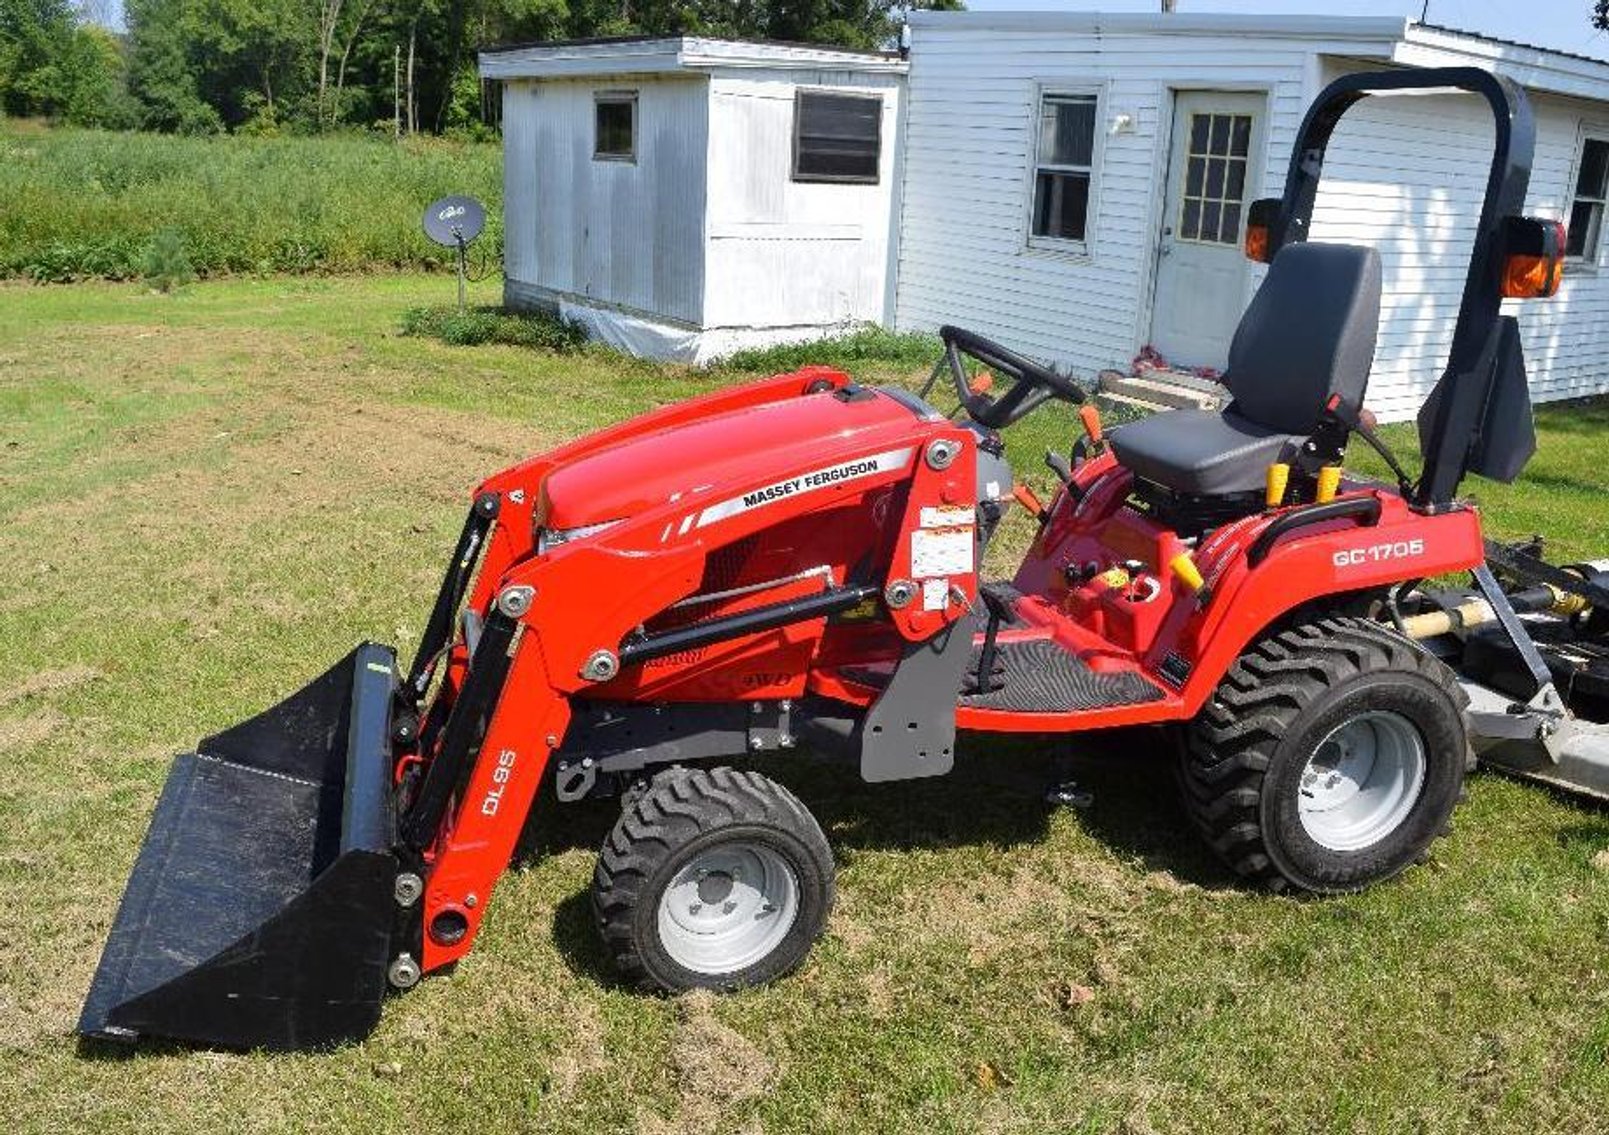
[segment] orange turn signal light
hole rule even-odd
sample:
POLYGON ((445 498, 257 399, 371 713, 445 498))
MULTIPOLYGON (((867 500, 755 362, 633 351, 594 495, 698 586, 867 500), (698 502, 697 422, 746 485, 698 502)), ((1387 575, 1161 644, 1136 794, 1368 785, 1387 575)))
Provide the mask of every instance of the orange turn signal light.
POLYGON ((1248 259, 1261 263, 1266 263, 1270 261, 1269 248, 1270 233, 1267 227, 1258 225, 1248 225, 1245 236, 1245 254, 1248 259))
POLYGON ((1254 200, 1248 208, 1244 240, 1244 251, 1247 258, 1255 262, 1270 263, 1273 257, 1273 232, 1279 220, 1282 204, 1280 200, 1271 198, 1254 200))
POLYGON ((1504 298, 1549 298, 1558 292, 1563 275, 1566 235, 1564 226, 1559 221, 1509 217, 1505 227, 1505 257, 1502 270, 1501 293, 1504 298))
POLYGON ((1557 293, 1563 274, 1562 259, 1515 254, 1507 258, 1504 267, 1502 293, 1505 298, 1549 298, 1557 293))

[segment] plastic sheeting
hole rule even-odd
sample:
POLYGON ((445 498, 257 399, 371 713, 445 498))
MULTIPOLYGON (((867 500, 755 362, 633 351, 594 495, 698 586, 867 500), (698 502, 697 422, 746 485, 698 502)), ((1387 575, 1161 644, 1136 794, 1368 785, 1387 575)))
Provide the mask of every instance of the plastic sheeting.
POLYGON ((655 321, 620 311, 592 306, 561 298, 557 301, 560 319, 581 325, 592 339, 639 357, 703 366, 740 350, 818 339, 847 329, 835 326, 809 326, 778 328, 696 330, 655 321))

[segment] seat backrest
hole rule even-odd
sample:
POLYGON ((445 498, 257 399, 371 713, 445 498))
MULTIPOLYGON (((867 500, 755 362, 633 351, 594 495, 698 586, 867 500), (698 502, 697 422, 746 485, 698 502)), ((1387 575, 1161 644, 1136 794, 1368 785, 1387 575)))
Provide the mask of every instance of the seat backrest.
POLYGON ((1378 253, 1370 247, 1304 242, 1284 245, 1277 253, 1262 284, 1246 311, 1233 338, 1224 383, 1234 395, 1234 411, 1254 423, 1288 434, 1310 434, 1317 425, 1324 406, 1335 393, 1355 408, 1362 406, 1378 334, 1381 292, 1381 267, 1378 253))

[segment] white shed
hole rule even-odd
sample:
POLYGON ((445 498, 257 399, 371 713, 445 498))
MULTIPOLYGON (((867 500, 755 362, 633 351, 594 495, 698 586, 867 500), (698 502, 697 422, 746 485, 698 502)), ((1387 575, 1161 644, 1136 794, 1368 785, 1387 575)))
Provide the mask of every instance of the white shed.
POLYGON ((488 50, 479 57, 482 76, 502 81, 504 94, 505 302, 513 307, 551 309, 588 326, 594 336, 647 356, 701 362, 744 347, 811 338, 854 324, 893 322, 892 260, 905 63, 896 56, 814 47, 675 37, 541 44, 488 50))
MULTIPOLYGON (((1540 401, 1609 392, 1609 243, 1600 223, 1609 189, 1609 63, 1395 19, 1268 15, 913 12, 896 320, 902 330, 957 323, 1086 374, 1126 364, 1148 343, 1179 365, 1222 367, 1235 323, 1261 276, 1238 252, 1247 202, 1280 191, 1294 134, 1308 103, 1326 82, 1349 70, 1399 66, 1479 65, 1508 75, 1527 87, 1537 116, 1538 142, 1527 212, 1569 221, 1571 257, 1560 296, 1526 304, 1521 322, 1534 395, 1540 401)), ((1412 417, 1445 361, 1490 156, 1491 118, 1473 98, 1430 96, 1370 99, 1343 118, 1329 151, 1313 237, 1377 245, 1384 256, 1387 295, 1369 402, 1385 419, 1412 417)))

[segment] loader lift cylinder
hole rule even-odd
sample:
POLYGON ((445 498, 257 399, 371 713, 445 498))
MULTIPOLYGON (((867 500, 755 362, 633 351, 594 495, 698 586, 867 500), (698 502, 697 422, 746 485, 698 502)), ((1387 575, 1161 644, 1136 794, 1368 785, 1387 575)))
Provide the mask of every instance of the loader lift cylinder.
POLYGON ((453 622, 490 529, 498 514, 500 499, 496 492, 484 492, 477 497, 465 521, 407 679, 399 696, 416 707, 424 698, 429 686, 437 659, 453 638, 453 622))
POLYGON ((503 690, 511 662, 511 648, 517 628, 516 621, 494 607, 483 628, 465 683, 454 704, 444 729, 441 749, 432 760, 399 832, 405 844, 423 850, 434 840, 449 802, 469 769, 470 757, 503 690))

